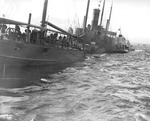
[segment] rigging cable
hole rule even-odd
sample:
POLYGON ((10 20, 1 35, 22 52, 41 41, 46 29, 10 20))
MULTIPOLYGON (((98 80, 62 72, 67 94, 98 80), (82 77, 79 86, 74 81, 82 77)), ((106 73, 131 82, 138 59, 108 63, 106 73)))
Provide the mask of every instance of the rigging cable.
MULTIPOLYGON (((12 6, 11 8, 12 4, 14 6, 14 4, 13 0, 11 1, 6 5, 8 6, 4 8, 6 8, 6 13, 8 19, 10 17, 10 13, 12 10, 12 6), (10 12, 9 13, 9 11, 10 11, 10 12)), ((15 8, 16 7, 14 7, 14 8, 15 8)))
POLYGON ((10 17, 11 19, 11 14, 13 10, 13 8, 16 8, 16 6, 15 5, 13 0, 8 3, 6 3, 7 5, 7 7, 5 7, 6 11, 6 13, 5 13, 7 16, 8 19, 10 17), (14 7, 14 6, 15 6, 15 7, 14 7))
POLYGON ((4 0, 2 0, 1 2, 0 0, 0 4, 1 12, 2 12, 4 6, 5 6, 4 2, 5 4, 4 0))
POLYGON ((11 8, 7 10, 8 17, 12 18, 13 17, 14 17, 13 11, 14 11, 15 8, 16 10, 16 6, 15 2, 16 4, 15 0, 13 3, 13 0, 12 1, 12 3, 11 3, 9 8, 11 8))
POLYGON ((7 3, 5 3, 7 2, 3 0, 2 2, 4 3, 1 3, 0 9, 1 7, 2 16, 5 15, 5 7, 7 3))
MULTIPOLYGON (((72 27, 72 25, 69 18, 69 14, 68 11, 70 11, 70 10, 68 10, 69 7, 67 6, 67 17, 68 17, 68 24, 69 24, 69 27, 72 27)), ((68 4, 67 4, 68 5, 68 4)))
POLYGON ((75 30, 76 30, 76 28, 80 27, 79 19, 78 12, 79 10, 77 8, 77 2, 76 4, 77 1, 76 0, 73 2, 75 2, 74 6, 75 10, 75 16, 73 22, 75 30))

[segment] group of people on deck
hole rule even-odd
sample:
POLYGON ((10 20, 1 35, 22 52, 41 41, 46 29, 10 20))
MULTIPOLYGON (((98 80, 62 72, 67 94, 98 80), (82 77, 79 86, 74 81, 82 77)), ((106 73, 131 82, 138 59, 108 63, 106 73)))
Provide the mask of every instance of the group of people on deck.
POLYGON ((34 29, 32 31, 28 28, 22 33, 21 34, 20 27, 17 25, 15 25, 15 28, 7 28, 7 25, 2 25, 1 28, 1 32, 2 34, 0 35, 2 40, 4 36, 5 36, 10 39, 10 37, 13 41, 13 39, 19 41, 21 41, 34 44, 40 44, 58 47, 62 48, 66 48, 67 46, 67 48, 71 47, 72 48, 81 49, 83 48, 83 44, 81 40, 80 41, 76 38, 61 33, 61 34, 56 32, 52 32, 48 34, 47 34, 48 32, 46 31, 34 29))
POLYGON ((9 27, 5 24, 1 24, 0 27, 0 38, 3 39, 4 37, 4 36, 8 38, 11 37, 12 39, 17 38, 18 38, 23 35, 21 32, 20 27, 17 25, 15 25, 15 28, 11 27, 9 27))
POLYGON ((47 35, 46 41, 47 43, 53 46, 62 47, 62 48, 67 47, 73 47, 73 43, 75 47, 75 44, 77 44, 77 40, 74 40, 74 42, 73 42, 73 38, 69 36, 63 35, 58 35, 58 33, 51 33, 48 37, 47 35))
POLYGON ((52 32, 49 34, 48 35, 46 31, 42 31, 32 30, 32 32, 30 34, 30 42, 34 44, 36 43, 48 45, 57 47, 62 48, 70 47, 72 48, 81 49, 83 48, 83 44, 81 40, 80 41, 76 38, 63 34, 58 33, 56 32, 52 32))

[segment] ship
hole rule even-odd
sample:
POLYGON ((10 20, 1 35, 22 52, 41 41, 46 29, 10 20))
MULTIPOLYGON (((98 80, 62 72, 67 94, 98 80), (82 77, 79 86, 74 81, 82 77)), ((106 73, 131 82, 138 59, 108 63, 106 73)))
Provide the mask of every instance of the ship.
POLYGON ((106 52, 109 53, 127 53, 131 51, 131 45, 129 41, 130 40, 127 40, 122 34, 118 34, 120 35, 110 38, 110 40, 108 46, 106 46, 106 52), (111 47, 110 45, 111 43, 111 47))
POLYGON ((111 18, 113 3, 112 4, 110 10, 109 18, 108 18, 106 23, 106 27, 104 27, 102 26, 104 10, 105 6, 105 0, 103 2, 102 10, 100 10, 100 7, 93 10, 93 18, 91 24, 89 24, 87 25, 88 12, 89 10, 90 0, 88 0, 87 5, 86 15, 84 17, 83 28, 81 29, 79 29, 78 33, 80 33, 80 36, 84 38, 85 42, 85 45, 87 53, 91 54, 95 54, 112 53, 118 53, 129 52, 131 46, 129 40, 126 40, 124 36, 120 34, 121 35, 117 36, 117 33, 113 31, 109 31, 109 29, 111 18), (101 13, 101 18, 100 15, 100 11, 101 13), (99 19, 100 17, 100 21, 99 23, 99 19))
POLYGON ((9 77, 6 75, 12 75, 8 73, 10 72, 14 72, 16 68, 28 68, 32 66, 45 66, 49 65, 49 68, 51 67, 50 65, 63 65, 80 61, 83 61, 85 57, 84 45, 83 40, 72 34, 55 25, 48 21, 46 21, 46 15, 48 3, 48 0, 45 0, 44 3, 41 25, 37 26, 38 25, 32 25, 31 22, 31 14, 29 14, 29 18, 27 23, 22 22, 5 18, 6 17, 1 17, 0 20, 0 26, 1 30, 0 35, 0 76, 1 78, 5 78, 9 77), (26 28, 24 33, 20 33, 20 28, 21 26, 25 26, 26 28), (55 29, 49 29, 45 26, 48 26, 48 25, 55 29), (7 27, 9 24, 9 28, 7 27), (47 34, 50 33, 52 34, 47 34))

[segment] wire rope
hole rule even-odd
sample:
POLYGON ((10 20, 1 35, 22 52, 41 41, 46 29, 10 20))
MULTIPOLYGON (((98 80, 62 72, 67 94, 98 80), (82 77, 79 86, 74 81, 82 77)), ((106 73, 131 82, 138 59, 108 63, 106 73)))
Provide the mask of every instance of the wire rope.
POLYGON ((10 0, 12 1, 8 1, 10 2, 6 4, 8 5, 5 7, 6 11, 5 13, 7 18, 11 17, 9 16, 11 11, 12 11, 12 5, 14 5, 14 0, 10 0))
POLYGON ((3 0, 0 7, 2 12, 5 13, 3 12, 6 4, 7 3, 3 0))

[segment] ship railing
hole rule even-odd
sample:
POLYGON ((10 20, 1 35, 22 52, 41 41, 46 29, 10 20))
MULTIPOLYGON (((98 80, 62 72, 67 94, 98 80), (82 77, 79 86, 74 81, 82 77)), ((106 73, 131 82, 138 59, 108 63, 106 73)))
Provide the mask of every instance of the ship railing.
POLYGON ((128 46, 126 44, 122 44, 118 43, 120 44, 115 44, 115 48, 118 49, 128 49, 128 46))
POLYGON ((65 37, 65 39, 61 38, 61 40, 59 37, 55 38, 51 38, 50 36, 44 36, 44 34, 40 34, 40 32, 38 31, 33 34, 34 33, 25 34, 27 33, 20 33, 16 32, 14 28, 10 28, 5 31, 5 32, 1 37, 1 39, 7 38, 7 40, 16 41, 24 43, 34 44, 43 45, 54 47, 62 48, 67 49, 75 49, 82 50, 84 49, 84 45, 82 41, 77 38, 69 37, 71 36, 64 35, 65 37))
POLYGON ((75 39, 68 37, 62 38, 60 39, 59 37, 55 38, 52 38, 49 36, 44 37, 30 36, 30 43, 35 44, 45 45, 47 46, 60 48, 69 49, 74 49, 83 50, 83 43, 77 39, 75 39))

